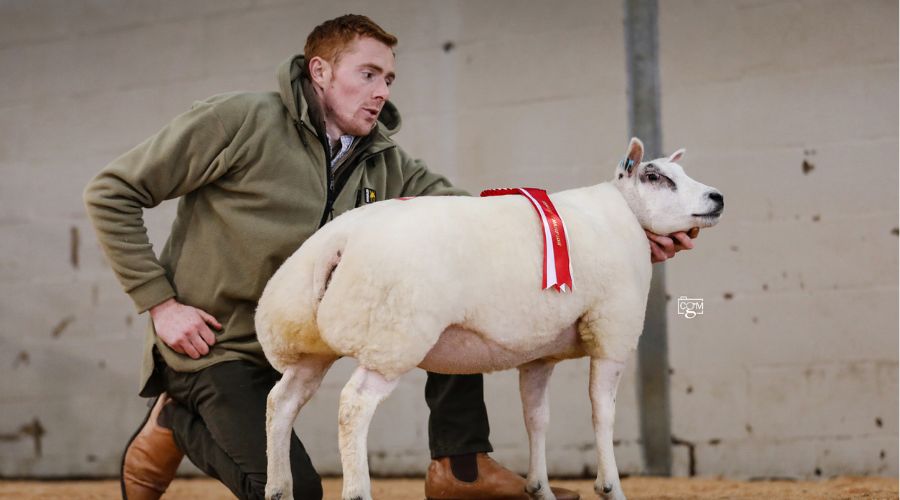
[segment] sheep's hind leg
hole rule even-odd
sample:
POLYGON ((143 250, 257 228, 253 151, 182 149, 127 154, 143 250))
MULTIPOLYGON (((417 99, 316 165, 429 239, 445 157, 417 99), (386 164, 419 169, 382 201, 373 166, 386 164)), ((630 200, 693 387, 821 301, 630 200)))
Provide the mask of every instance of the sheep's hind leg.
POLYGON ((266 413, 267 477, 265 492, 266 500, 290 500, 293 496, 290 457, 290 437, 293 425, 299 411, 316 391, 329 367, 337 358, 332 356, 318 355, 306 355, 285 369, 281 379, 274 385, 267 398, 266 413))
POLYGON ((522 401, 526 427, 529 439, 530 449, 530 462, 527 480, 526 491, 534 498, 542 500, 555 500, 555 496, 550 488, 547 472, 546 453, 546 434, 549 421, 549 400, 548 395, 549 381, 555 362, 538 360, 519 367, 520 392, 522 401))
POLYGON ((625 496, 622 490, 615 461, 613 443, 613 432, 615 413, 615 402, 618 385, 624 368, 624 363, 610 359, 592 358, 590 374, 590 397, 592 404, 593 420, 598 456, 598 474, 594 487, 595 491, 601 498, 615 500, 624 500, 625 496))
POLYGON ((342 496, 343 500, 372 500, 367 456, 367 434, 375 409, 395 388, 399 379, 388 380, 378 372, 359 366, 341 391, 339 415, 339 443, 343 472, 343 483, 342 496))

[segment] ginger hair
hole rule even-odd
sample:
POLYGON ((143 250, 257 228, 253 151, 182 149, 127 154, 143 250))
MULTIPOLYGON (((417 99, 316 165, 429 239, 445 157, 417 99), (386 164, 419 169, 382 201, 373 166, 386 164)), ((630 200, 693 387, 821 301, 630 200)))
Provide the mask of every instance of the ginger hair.
POLYGON ((337 65, 341 55, 358 38, 368 37, 380 41, 392 49, 397 43, 397 37, 387 32, 368 17, 363 15, 347 14, 325 22, 313 29, 306 41, 304 53, 307 62, 317 56, 333 65, 337 65))

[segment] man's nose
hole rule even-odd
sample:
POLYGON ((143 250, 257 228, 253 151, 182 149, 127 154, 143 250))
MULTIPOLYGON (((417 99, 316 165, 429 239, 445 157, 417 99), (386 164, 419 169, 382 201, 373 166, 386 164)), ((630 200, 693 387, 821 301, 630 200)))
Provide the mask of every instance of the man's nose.
POLYGON ((380 84, 377 87, 374 93, 373 97, 377 99, 381 99, 386 100, 389 98, 390 92, 390 88, 385 80, 380 80, 380 84))

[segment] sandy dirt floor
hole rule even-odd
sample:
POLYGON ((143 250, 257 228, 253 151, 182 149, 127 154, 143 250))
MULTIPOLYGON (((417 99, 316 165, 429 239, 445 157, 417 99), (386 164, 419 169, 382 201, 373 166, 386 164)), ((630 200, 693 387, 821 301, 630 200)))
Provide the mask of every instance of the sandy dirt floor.
MULTIPOLYGON (((758 481, 748 482, 708 479, 666 478, 640 478, 623 479, 623 487, 629 499, 789 499, 793 500, 822 499, 898 499, 898 480, 894 478, 860 477, 844 477, 813 482, 795 481, 758 481)), ((111 499, 119 497, 118 481, 0 481, 0 498, 5 499, 111 499)), ((214 481, 206 479, 179 479, 172 484, 164 499, 205 500, 234 498, 226 488, 214 481)), ((376 499, 395 500, 423 500, 423 479, 375 479, 373 483, 373 495, 376 499)), ((591 480, 556 480, 551 483, 579 491, 585 500, 594 498, 591 480)), ((327 478, 324 482, 326 500, 340 499, 341 478, 327 478)))

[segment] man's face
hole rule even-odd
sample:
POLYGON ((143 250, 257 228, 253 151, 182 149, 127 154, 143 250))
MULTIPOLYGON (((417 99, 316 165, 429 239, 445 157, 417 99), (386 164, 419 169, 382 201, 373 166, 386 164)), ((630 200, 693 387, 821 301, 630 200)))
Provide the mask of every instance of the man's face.
POLYGON ((395 77, 394 55, 390 47, 372 38, 358 38, 341 54, 336 65, 329 65, 330 69, 322 80, 322 102, 325 115, 326 131, 333 140, 342 135, 365 136, 372 130, 379 114, 390 93, 390 86, 395 77))

